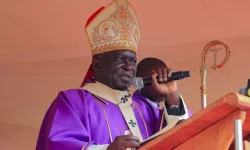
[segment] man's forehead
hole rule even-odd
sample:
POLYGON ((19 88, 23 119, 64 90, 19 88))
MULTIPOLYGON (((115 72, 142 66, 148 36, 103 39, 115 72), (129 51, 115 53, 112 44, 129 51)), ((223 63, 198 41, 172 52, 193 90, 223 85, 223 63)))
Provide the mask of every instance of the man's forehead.
POLYGON ((120 50, 116 50, 109 52, 103 53, 106 55, 115 55, 115 56, 119 55, 132 56, 136 56, 136 53, 130 50, 122 49, 120 50))

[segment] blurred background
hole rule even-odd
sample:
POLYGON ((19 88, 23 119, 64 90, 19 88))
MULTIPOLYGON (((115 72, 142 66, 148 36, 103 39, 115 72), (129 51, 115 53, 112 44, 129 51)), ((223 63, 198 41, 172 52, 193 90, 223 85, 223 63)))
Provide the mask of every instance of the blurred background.
MULTIPOLYGON (((60 90, 79 87, 91 61, 91 55, 84 29, 85 23, 89 16, 102 6, 108 4, 112 0, 21 0, 0 0, 0 118, 0 150, 31 150, 35 148, 38 133, 42 119, 47 109, 60 90)), ((129 0, 135 9, 139 18, 141 33, 141 41, 139 46, 138 59, 140 60, 145 57, 156 57, 165 61, 169 67, 176 71, 181 70, 190 70, 191 77, 179 82, 179 88, 193 114, 200 110, 200 75, 201 55, 203 47, 212 40, 219 40, 227 44, 231 50, 231 55, 227 64, 222 68, 215 71, 208 67, 208 104, 212 103, 228 93, 233 92, 238 92, 240 88, 246 85, 250 72, 247 68, 250 52, 250 0, 187 0, 183 1, 177 0, 129 0)), ((213 66, 213 53, 209 53, 207 64, 213 66)), ((218 54, 218 63, 222 61, 225 55, 223 51, 218 54)))

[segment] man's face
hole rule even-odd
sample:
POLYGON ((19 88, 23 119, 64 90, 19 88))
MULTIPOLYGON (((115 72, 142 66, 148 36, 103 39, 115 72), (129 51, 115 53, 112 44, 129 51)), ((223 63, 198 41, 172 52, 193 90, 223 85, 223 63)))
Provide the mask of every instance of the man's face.
POLYGON ((123 91, 128 89, 131 86, 132 80, 135 76, 136 72, 136 54, 133 52, 129 50, 118 50, 110 52, 104 53, 99 63, 99 78, 103 78, 102 79, 104 83, 105 84, 114 89, 123 91))

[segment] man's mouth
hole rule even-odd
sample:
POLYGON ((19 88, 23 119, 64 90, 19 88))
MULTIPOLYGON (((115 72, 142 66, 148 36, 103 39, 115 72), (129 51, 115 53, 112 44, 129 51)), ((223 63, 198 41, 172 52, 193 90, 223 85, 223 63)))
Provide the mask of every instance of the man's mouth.
POLYGON ((120 76, 123 81, 127 82, 131 81, 132 77, 129 75, 125 74, 120 76))

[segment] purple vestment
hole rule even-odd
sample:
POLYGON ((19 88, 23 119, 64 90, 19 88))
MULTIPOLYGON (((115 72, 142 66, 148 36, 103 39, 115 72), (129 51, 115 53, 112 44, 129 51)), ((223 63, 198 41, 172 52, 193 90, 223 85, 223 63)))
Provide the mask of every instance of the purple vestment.
MULTIPOLYGON (((122 115, 118 106, 106 100, 97 98, 89 92, 82 89, 74 89, 60 92, 50 107, 46 114, 41 127, 37 144, 36 150, 81 150, 84 146, 86 150, 89 145, 95 145, 110 144, 112 140, 114 140, 116 136, 125 135, 125 133, 128 129, 127 125, 122 115), (108 129, 108 125, 110 129, 110 133, 108 129)), ((144 98, 138 95, 133 98, 133 110, 139 126, 143 139, 146 139, 150 136, 159 131, 162 117, 163 111, 156 108, 144 98)))

